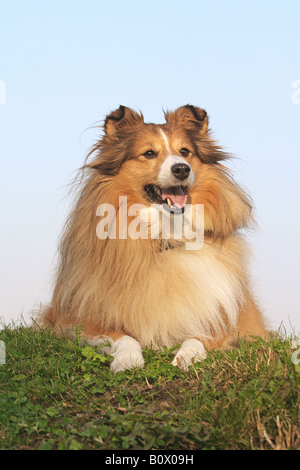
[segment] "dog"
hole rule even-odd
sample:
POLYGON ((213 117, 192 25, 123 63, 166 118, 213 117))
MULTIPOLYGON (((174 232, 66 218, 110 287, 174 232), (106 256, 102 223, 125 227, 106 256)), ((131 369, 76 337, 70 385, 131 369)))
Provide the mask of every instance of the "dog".
POLYGON ((90 151, 83 166, 79 191, 73 209, 68 217, 60 245, 60 257, 52 300, 41 316, 40 324, 51 327, 56 336, 74 337, 76 328, 80 326, 82 339, 97 347, 107 340, 104 351, 112 355, 111 371, 116 372, 144 366, 142 347, 156 348, 179 346, 172 364, 183 369, 205 358, 208 351, 217 348, 225 348, 235 344, 239 338, 268 337, 266 321, 252 294, 247 265, 249 250, 242 231, 253 224, 252 200, 232 178, 231 172, 222 164, 229 156, 214 140, 208 127, 208 116, 205 110, 191 105, 186 105, 165 113, 165 124, 144 123, 143 114, 122 105, 106 117, 103 127, 103 134, 90 151), (188 223, 190 231, 181 235, 175 234, 174 227, 189 211, 190 217, 188 223), (162 219, 167 216, 169 220, 168 236, 163 236, 162 219), (195 222, 197 214, 194 208, 202 208, 200 223, 195 222), (191 243, 191 232, 196 236, 202 233, 195 245, 191 243), (125 206, 128 210, 124 217, 119 217, 125 206), (130 227, 135 236, 127 236, 130 227), (141 210, 130 211, 133 207, 141 210))

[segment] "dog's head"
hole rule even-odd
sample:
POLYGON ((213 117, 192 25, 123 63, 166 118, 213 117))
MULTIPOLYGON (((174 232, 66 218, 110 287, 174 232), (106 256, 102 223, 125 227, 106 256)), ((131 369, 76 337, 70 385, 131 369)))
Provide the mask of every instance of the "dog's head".
POLYGON ((222 237, 236 229, 244 226, 250 215, 251 206, 246 196, 229 176, 226 169, 219 162, 229 157, 214 141, 208 128, 208 117, 205 110, 191 105, 185 105, 172 112, 165 112, 165 124, 145 123, 142 114, 122 105, 106 117, 104 125, 104 137, 93 147, 92 152, 97 154, 88 167, 98 170, 100 176, 113 185, 116 194, 127 196, 130 204, 160 204, 162 208, 174 214, 183 212, 186 204, 204 204, 205 216, 205 230, 222 237))

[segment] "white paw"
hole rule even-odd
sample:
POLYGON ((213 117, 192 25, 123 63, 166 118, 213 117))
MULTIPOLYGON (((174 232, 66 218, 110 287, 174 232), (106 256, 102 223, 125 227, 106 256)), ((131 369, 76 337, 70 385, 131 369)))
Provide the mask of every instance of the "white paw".
POLYGON ((96 347, 103 353, 110 355, 115 351, 115 346, 114 342, 110 337, 104 336, 96 336, 96 337, 88 339, 87 341, 90 346, 96 347))
POLYGON ((186 340, 182 343, 181 347, 176 354, 174 360, 172 361, 172 365, 177 366, 184 370, 187 370, 189 366, 201 361, 206 358, 206 354, 205 349, 202 343, 196 339, 193 338, 186 340))
POLYGON ((114 360, 111 364, 111 372, 117 372, 122 371, 134 368, 142 368, 144 365, 144 361, 140 344, 133 338, 128 336, 123 336, 121 339, 116 341, 115 344, 116 349, 112 356, 114 356, 114 360))

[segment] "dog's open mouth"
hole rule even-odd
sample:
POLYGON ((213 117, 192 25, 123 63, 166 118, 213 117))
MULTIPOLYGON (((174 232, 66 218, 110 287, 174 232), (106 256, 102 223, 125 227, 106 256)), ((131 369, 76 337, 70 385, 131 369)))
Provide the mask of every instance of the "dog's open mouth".
POLYGON ((163 208, 169 212, 176 214, 182 213, 184 212, 184 208, 188 198, 188 186, 175 186, 166 188, 162 188, 157 185, 153 184, 149 184, 144 187, 144 192, 148 200, 154 203, 163 205, 163 208))

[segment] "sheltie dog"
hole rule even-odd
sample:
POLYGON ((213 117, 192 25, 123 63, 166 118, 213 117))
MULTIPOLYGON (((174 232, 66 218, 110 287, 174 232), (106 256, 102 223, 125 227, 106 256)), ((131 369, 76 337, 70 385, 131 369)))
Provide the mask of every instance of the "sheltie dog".
POLYGON ((207 111, 191 105, 185 105, 172 112, 165 112, 165 124, 145 123, 142 114, 122 105, 106 117, 101 138, 93 147, 84 164, 80 188, 76 202, 67 222, 60 246, 60 259, 52 301, 41 315, 41 325, 51 326, 55 334, 70 337, 80 328, 83 339, 93 345, 100 345, 106 340, 105 352, 114 356, 110 369, 115 372, 144 366, 142 347, 158 348, 179 345, 172 364, 185 369, 190 365, 205 358, 206 352, 214 348, 225 348, 236 343, 239 338, 267 337, 265 320, 252 295, 247 270, 248 249, 241 232, 253 222, 252 208, 250 198, 233 180, 228 169, 221 162, 229 157, 214 141, 208 128, 207 111), (188 227, 187 231, 175 232, 175 226, 188 227), (163 234, 163 222, 168 218, 168 229, 163 234))

